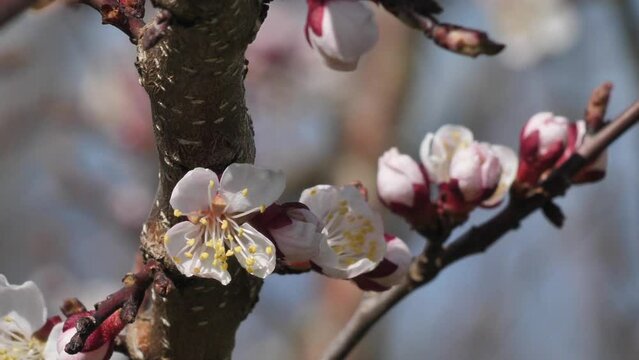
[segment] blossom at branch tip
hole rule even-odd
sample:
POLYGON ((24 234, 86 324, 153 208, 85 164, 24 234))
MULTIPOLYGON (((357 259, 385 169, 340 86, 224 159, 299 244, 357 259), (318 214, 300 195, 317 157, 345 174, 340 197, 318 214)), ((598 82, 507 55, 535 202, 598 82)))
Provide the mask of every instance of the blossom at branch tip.
MULTIPOLYGON (((588 133, 586 121, 582 120, 571 122, 565 117, 557 116, 549 112, 543 112, 535 115, 529 119, 522 129, 520 136, 520 161, 517 173, 517 182, 530 187, 538 185, 551 170, 557 168, 571 157, 590 137, 588 133)), ((605 151, 594 161, 572 178, 575 183, 581 183, 597 181, 605 177, 607 155, 605 151)))
POLYGON ((412 260, 412 256, 408 247, 402 240, 393 235, 385 234, 386 248, 386 253, 384 258, 376 268, 353 279, 357 286, 361 289, 367 291, 385 291, 393 286, 398 284, 405 278, 412 260))
POLYGON ((110 358, 113 352, 116 338, 123 329, 126 324, 120 317, 120 309, 112 314, 93 331, 87 338, 81 351, 76 354, 69 354, 65 351, 65 347, 77 332, 76 327, 78 320, 84 317, 92 316, 95 311, 87 311, 74 314, 69 317, 66 321, 55 326, 51 333, 51 342, 55 341, 57 354, 58 354, 57 360, 106 360, 110 358))
POLYGON ((356 186, 351 185, 338 187, 329 185, 318 185, 303 191, 300 198, 300 202, 305 204, 322 221, 322 233, 324 237, 321 242, 318 255, 310 259, 316 270, 330 277, 342 279, 350 279, 374 269, 382 260, 386 251, 386 244, 383 233, 383 224, 380 216, 372 210, 356 186))
POLYGON ((50 335, 55 324, 62 320, 57 316, 47 319, 47 312, 42 293, 33 282, 28 281, 21 285, 10 285, 5 276, 0 274, 0 360, 57 360, 57 353, 55 346, 55 341, 51 341, 50 335))
POLYGON ((395 148, 391 148, 380 157, 378 162, 377 185, 378 196, 383 204, 397 214, 402 216, 417 228, 421 227, 421 224, 429 222, 435 214, 435 208, 430 200, 430 183, 425 168, 407 155, 401 153, 395 148))
POLYGON ((421 145, 420 156, 429 176, 430 180, 439 185, 439 205, 445 211, 451 213, 466 214, 477 206, 490 207, 498 205, 505 196, 515 178, 517 166, 517 157, 513 151, 507 147, 474 141, 472 132, 463 126, 444 125, 434 134, 427 134, 421 145))
POLYGON ((309 43, 322 57, 326 65, 332 69, 340 71, 351 71, 356 69, 360 57, 374 46, 378 39, 378 31, 372 11, 360 0, 307 0, 308 6, 307 22, 305 28, 305 34, 309 43))
POLYGON ((555 115, 549 112, 542 112, 535 115, 529 119, 522 129, 520 136, 520 163, 517 175, 517 182, 524 183, 530 185, 535 185, 539 180, 542 174, 553 167, 558 160, 567 149, 568 138, 571 130, 571 125, 568 119, 564 117, 555 115))
POLYGON ((245 270, 256 277, 264 278, 273 271, 276 263, 276 253, 274 244, 248 222, 255 215, 262 212, 279 198, 285 188, 285 179, 282 172, 262 169, 249 164, 230 164, 220 178, 210 169, 197 168, 190 171, 177 183, 172 193, 170 201, 175 216, 187 216, 188 220, 178 223, 169 229, 164 237, 165 249, 179 271, 186 276, 195 276, 216 279, 226 286, 232 278, 228 271, 228 258, 234 256, 245 270))
POLYGON ((258 230, 269 237, 274 243, 278 252, 278 256, 288 263, 306 262, 319 254, 319 245, 323 238, 322 229, 323 227, 319 219, 310 211, 306 205, 298 202, 280 204, 274 204, 268 207, 264 213, 256 215, 250 222, 258 230))

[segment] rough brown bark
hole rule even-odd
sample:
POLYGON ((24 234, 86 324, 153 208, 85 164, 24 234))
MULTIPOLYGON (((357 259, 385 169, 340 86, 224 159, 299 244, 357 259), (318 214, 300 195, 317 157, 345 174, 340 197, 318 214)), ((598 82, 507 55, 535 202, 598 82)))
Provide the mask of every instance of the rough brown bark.
MULTIPOLYGON (((171 11, 173 21, 157 44, 147 51, 139 44, 137 64, 142 84, 150 96, 153 115, 153 124, 160 161, 159 185, 154 205, 141 235, 142 250, 146 257, 159 260, 172 269, 171 263, 165 257, 162 236, 168 228, 177 221, 169 205, 169 197, 176 182, 188 171, 196 167, 211 168, 220 175, 226 166, 235 162, 253 162, 255 153, 252 125, 245 105, 243 80, 246 67, 244 53, 259 28, 261 0, 157 0, 156 5, 171 11)), ((166 300, 151 293, 139 314, 136 322, 129 327, 127 338, 129 353, 133 359, 226 359, 231 357, 236 330, 252 309, 257 300, 262 281, 241 270, 236 263, 230 263, 233 279, 227 287, 214 280, 186 278, 173 270, 169 273, 177 288, 166 300)))

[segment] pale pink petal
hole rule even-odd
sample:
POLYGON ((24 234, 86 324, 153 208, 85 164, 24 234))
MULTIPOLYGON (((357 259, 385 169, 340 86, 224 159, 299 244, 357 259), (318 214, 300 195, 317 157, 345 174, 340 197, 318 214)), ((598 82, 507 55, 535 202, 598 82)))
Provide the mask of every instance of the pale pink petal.
POLYGON ((213 171, 203 168, 195 168, 185 174, 183 178, 177 183, 171 195, 170 203, 173 208, 185 214, 202 212, 208 210, 212 199, 215 195, 218 184, 218 177, 213 171))
POLYGON ((61 336, 63 331, 63 327, 64 323, 62 322, 55 325, 52 329, 50 333, 44 348, 43 353, 44 360, 58 360, 58 341, 61 336))
POLYGON ((269 230, 278 248, 284 255, 287 261, 297 262, 300 261, 307 261, 318 254, 319 250, 319 243, 326 237, 322 233, 322 226, 318 218, 309 210, 302 208, 287 209, 286 215, 291 219, 291 224, 282 227, 269 230))
POLYGON ((337 203, 340 191, 337 187, 330 185, 317 185, 315 186, 304 190, 300 197, 300 202, 308 206, 309 210, 315 214, 320 219, 324 219, 337 203))
POLYGON ((412 256, 409 247, 400 239, 396 237, 388 242, 387 243, 387 249, 384 258, 397 266, 397 269, 391 274, 387 276, 379 278, 372 278, 371 280, 384 287, 391 287, 400 283, 405 278, 412 260, 412 256))
POLYGON ((410 207, 414 204, 415 191, 414 186, 421 185, 428 187, 423 174, 419 166, 410 156, 402 154, 395 148, 391 148, 381 156, 378 162, 377 187, 378 193, 381 199, 387 204, 394 203, 403 204, 410 207))
POLYGON ((514 151, 508 147, 497 145, 491 145, 491 150, 499 160, 501 167, 501 174, 498 186, 494 193, 486 200, 482 204, 483 206, 490 207, 494 206, 501 202, 508 192, 517 174, 518 162, 518 158, 514 151))
POLYGON ((32 281, 28 281, 20 285, 15 285, 9 284, 5 276, 0 273, 0 318, 12 313, 13 317, 20 318, 21 322, 20 326, 24 331, 26 335, 30 335, 39 328, 46 322, 47 312, 43 296, 40 290, 32 281))
POLYGON ((308 31, 308 37, 313 47, 323 58, 327 66, 337 71, 351 71, 356 68, 360 57, 374 46, 378 38, 378 32, 372 11, 360 1, 344 0, 332 0, 324 4, 322 8, 315 11, 323 11, 321 35, 317 35, 314 31, 308 31))
POLYGON ((276 253, 274 244, 265 236, 248 223, 241 224, 243 231, 243 236, 239 237, 238 244, 233 249, 236 257, 241 266, 247 270, 251 274, 260 278, 264 278, 273 272, 276 264, 276 253))
POLYGON ((281 195, 285 187, 285 177, 282 171, 274 171, 260 168, 250 164, 244 164, 236 163, 228 166, 222 175, 220 188, 219 192, 226 201, 228 205, 226 212, 230 214, 240 213, 264 206, 268 206, 275 202, 281 195))

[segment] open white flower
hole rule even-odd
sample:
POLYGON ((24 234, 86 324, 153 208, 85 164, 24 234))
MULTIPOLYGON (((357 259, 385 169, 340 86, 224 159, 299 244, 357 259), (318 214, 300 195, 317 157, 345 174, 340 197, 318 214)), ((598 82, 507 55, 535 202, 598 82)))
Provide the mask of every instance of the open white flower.
POLYGON ((306 204, 313 213, 322 221, 323 226, 322 233, 326 237, 320 244, 319 254, 310 260, 324 274, 330 277, 345 279, 351 279, 363 273, 373 270, 383 258, 386 250, 381 217, 371 209, 357 188, 353 185, 338 187, 327 185, 319 185, 303 191, 299 202, 306 204))
POLYGON ((386 253, 382 262, 372 271, 361 275, 354 279, 357 286, 361 289, 367 291, 385 291, 395 285, 399 284, 406 276, 412 260, 412 256, 410 250, 404 241, 393 235, 386 234, 385 239, 387 246, 386 253))
POLYGON ((41 292, 33 282, 28 281, 21 285, 10 285, 5 276, 0 274, 0 359, 5 360, 53 360, 57 359, 57 351, 55 351, 55 340, 52 347, 45 343, 45 339, 48 338, 51 327, 44 327, 48 324, 46 306, 41 292))
POLYGON ((444 183, 450 181, 449 172, 449 167, 453 157, 458 149, 470 146, 474 140, 472 132, 465 127, 456 125, 444 125, 438 129, 435 133, 428 133, 422 142, 420 148, 420 158, 427 171, 430 180, 436 183, 444 183))
POLYGON ((227 258, 233 255, 250 274, 263 278, 273 271, 276 263, 275 248, 272 242, 247 222, 255 214, 261 212, 278 199, 284 189, 285 181, 283 173, 259 168, 249 164, 231 164, 224 172, 220 180, 212 170, 197 168, 188 172, 175 186, 170 201, 176 216, 187 215, 189 220, 174 225, 165 235, 165 245, 167 252, 177 267, 184 275, 213 278, 226 285, 232 278, 227 270, 227 258))

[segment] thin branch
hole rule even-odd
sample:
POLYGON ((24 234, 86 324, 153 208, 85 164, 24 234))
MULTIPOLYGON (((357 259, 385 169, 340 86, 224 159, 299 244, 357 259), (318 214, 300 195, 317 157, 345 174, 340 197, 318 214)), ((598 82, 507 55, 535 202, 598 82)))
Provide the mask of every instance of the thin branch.
POLYGON ((144 0, 130 0, 126 1, 110 0, 78 0, 79 3, 83 3, 90 6, 98 11, 101 15, 103 24, 113 25, 128 35, 130 40, 133 44, 137 44, 138 39, 143 35, 145 22, 142 19, 144 15, 144 0))
POLYGON ((37 0, 3 0, 0 6, 0 27, 27 9, 34 4, 37 0))
POLYGON ((157 293, 165 298, 173 288, 171 280, 167 278, 158 262, 154 260, 149 260, 139 272, 127 274, 123 279, 124 287, 112 294, 96 305, 96 311, 92 316, 84 317, 78 320, 76 326, 77 332, 65 347, 65 351, 70 354, 76 354, 82 350, 87 339, 106 319, 117 311, 121 309, 120 316, 125 323, 131 323, 134 321, 147 289, 152 285, 157 293))
POLYGON ((342 331, 338 334, 321 359, 344 359, 353 348, 376 322, 397 303, 416 289, 432 281, 442 269, 455 262, 466 257, 483 252, 509 231, 518 228, 522 220, 555 197, 564 194, 571 184, 569 180, 621 135, 639 121, 639 100, 633 104, 616 119, 593 136, 592 141, 587 142, 567 161, 552 173, 542 185, 542 190, 528 197, 512 196, 508 205, 494 217, 481 225, 471 228, 443 249, 439 256, 434 259, 429 254, 429 247, 413 261, 407 277, 404 282, 384 293, 367 295, 342 331))

